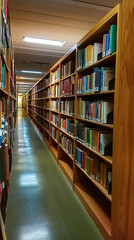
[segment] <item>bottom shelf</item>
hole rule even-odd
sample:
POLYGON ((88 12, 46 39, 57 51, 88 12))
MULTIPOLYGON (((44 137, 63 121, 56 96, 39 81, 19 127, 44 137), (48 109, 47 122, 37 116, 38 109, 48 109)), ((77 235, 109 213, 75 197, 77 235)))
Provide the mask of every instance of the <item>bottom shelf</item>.
POLYGON ((98 227, 105 238, 106 239, 110 240, 111 238, 111 221, 110 219, 103 210, 97 202, 87 191, 80 183, 76 183, 75 185, 74 183, 74 190, 78 196, 85 207, 89 214, 95 222, 97 226, 98 227))
POLYGON ((58 153, 57 149, 53 146, 50 146, 49 148, 52 153, 56 159, 57 161, 58 157, 58 153))
POLYGON ((58 163, 64 173, 72 186, 73 186, 73 170, 69 164, 61 160, 58 160, 58 163))

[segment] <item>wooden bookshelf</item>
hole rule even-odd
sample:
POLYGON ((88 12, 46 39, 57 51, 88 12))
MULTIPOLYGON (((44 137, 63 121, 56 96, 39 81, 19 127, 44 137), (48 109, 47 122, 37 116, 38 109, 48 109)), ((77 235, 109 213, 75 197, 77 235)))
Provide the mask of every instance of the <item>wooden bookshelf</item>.
MULTIPOLYGON (((91 216, 101 232, 105 239, 112 239, 111 232, 111 228, 112 224, 111 215, 113 196, 107 188, 107 184, 105 185, 95 180, 85 171, 83 167, 77 164, 76 160, 77 156, 76 153, 78 149, 83 153, 106 168, 107 180, 108 178, 108 170, 113 171, 114 160, 116 162, 116 154, 109 155, 112 153, 101 155, 97 138, 97 147, 98 151, 90 147, 84 143, 83 139, 78 138, 77 133, 77 123, 83 124, 84 127, 98 130, 103 133, 109 133, 116 138, 115 125, 116 127, 118 119, 114 118, 106 123, 104 124, 101 118, 97 121, 86 119, 86 117, 81 118, 79 112, 79 101, 80 97, 84 101, 96 103, 112 101, 114 106, 114 112, 118 110, 118 106, 116 103, 116 99, 118 94, 119 82, 119 62, 120 51, 119 42, 121 31, 121 27, 120 23, 121 19, 121 3, 113 9, 90 31, 64 56, 51 68, 47 75, 42 78, 29 92, 29 116, 36 125, 39 130, 43 132, 43 137, 44 141, 56 159, 60 167, 72 186, 74 190, 91 216), (111 25, 117 25, 117 39, 116 50, 101 59, 79 69, 79 51, 84 51, 88 45, 93 45, 95 42, 102 43, 104 34, 108 34, 111 25), (96 68, 101 70, 102 72, 110 68, 115 70, 114 74, 111 78, 112 84, 103 89, 103 83, 100 90, 89 89, 87 92, 83 91, 78 91, 78 79, 95 73, 96 68), (72 124, 75 135, 73 136, 66 131, 66 126, 61 129, 61 123, 65 121, 65 125, 69 119, 71 124, 72 124), (66 147, 61 144, 62 136, 65 139, 66 147), (53 130, 58 136, 57 141, 52 134, 53 130), (37 105, 33 105, 35 100, 37 105), (38 119, 35 119, 35 113, 38 119), (56 125, 53 123, 56 121, 56 125), (52 120, 54 117, 54 122, 52 120)), ((97 115, 100 110, 97 104, 97 115)), ((101 173, 97 169, 95 174, 101 173)), ((115 143, 113 140, 113 149, 115 143)), ((117 179, 111 179, 115 182, 117 179)), ((81 165, 83 160, 81 158, 81 165)), ((93 83, 96 84, 97 80, 93 83)))
POLYGON ((7 0, 3 1, 0 1, 0 27, 1 31, 0 42, 0 64, 1 68, 0 73, 1 74, 0 79, 0 143, 0 160, 1 164, 0 169, 0 185, 1 189, 0 200, 0 240, 6 240, 5 225, 8 196, 10 183, 10 175, 12 166, 13 156, 13 148, 14 132, 16 120, 16 81, 15 75, 14 58, 14 53, 12 45, 12 40, 10 26, 9 12, 7 4, 7 0), (6 138, 4 132, 4 131, 6 131, 6 138))

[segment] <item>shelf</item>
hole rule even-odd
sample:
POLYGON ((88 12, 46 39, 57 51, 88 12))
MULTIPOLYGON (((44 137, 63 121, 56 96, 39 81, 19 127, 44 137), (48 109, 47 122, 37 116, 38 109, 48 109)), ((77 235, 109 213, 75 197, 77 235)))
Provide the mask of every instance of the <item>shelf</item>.
POLYGON ((74 114, 73 116, 65 113, 60 112, 60 115, 67 116, 73 118, 74 118, 74 114))
POLYGON ((63 98, 74 98, 76 96, 74 95, 69 95, 67 96, 60 96, 61 100, 63 98))
POLYGON ((71 77, 72 76, 73 76, 77 73, 75 72, 65 77, 60 79, 60 81, 64 80, 71 77))
POLYGON ((32 106, 37 108, 44 109, 43 107, 37 106, 36 105, 32 105, 32 106))
POLYGON ((44 127, 41 127, 46 131, 49 135, 49 130, 44 127))
POLYGON ((51 87, 49 86, 51 85, 48 85, 44 87, 44 89, 47 88, 51 87))
POLYGON ((43 108, 43 110, 48 111, 51 109, 43 108))
POLYGON ((56 125, 52 122, 49 123, 58 129, 58 126, 56 125))
POLYGON ((16 98, 14 96, 10 95, 10 97, 16 101, 16 98))
POLYGON ((50 111, 58 114, 60 112, 50 109, 50 111))
POLYGON ((60 148, 67 154, 69 158, 73 161, 73 157, 65 150, 67 149, 64 149, 59 143, 60 148))
POLYGON ((49 146, 49 141, 45 138, 43 138, 44 141, 47 146, 48 148, 49 146))
POLYGON ((111 202, 112 202, 112 198, 111 194, 108 194, 106 189, 99 183, 95 180, 90 177, 79 165, 75 162, 76 166, 87 176, 90 180, 103 194, 104 195, 105 195, 107 199, 111 202))
POLYGON ((91 70, 96 67, 102 66, 103 64, 111 62, 110 63, 113 61, 115 61, 116 57, 116 52, 114 52, 114 53, 105 57, 94 63, 90 65, 85 68, 78 70, 78 73, 82 73, 86 71, 91 70))
POLYGON ((114 94, 115 92, 115 90, 107 90, 109 91, 96 92, 92 93, 78 94, 77 92, 77 97, 83 97, 86 96, 84 97, 88 96, 99 95, 101 95, 114 94))
POLYGON ((59 96, 55 97, 50 96, 51 99, 55 99, 59 98, 59 96))
POLYGON ((111 238, 111 221, 110 219, 98 203, 83 186, 79 183, 75 183, 74 186, 74 190, 78 196, 88 212, 97 225, 100 230, 101 228, 101 232, 102 231, 105 238, 106 239, 110 240, 111 238))
POLYGON ((90 151, 95 154, 102 159, 108 163, 112 165, 112 156, 104 156, 100 154, 100 153, 93 149, 87 146, 87 145, 76 139, 77 144, 78 143, 89 150, 90 151))
POLYGON ((58 160, 58 163, 60 167, 66 176, 72 186, 73 186, 73 170, 68 163, 65 162, 61 160, 58 160))
POLYGON ((1 55, 5 65, 8 72, 10 73, 10 71, 6 61, 5 57, 1 48, 0 49, 1 55))
POLYGON ((60 127, 60 131, 64 133, 64 134, 68 136, 74 140, 74 136, 68 133, 64 130, 61 128, 60 127))
POLYGON ((36 98, 31 101, 33 101, 44 100, 44 98, 36 98))
POLYGON ((59 82, 59 80, 56 81, 52 83, 50 83, 50 87, 51 86, 55 84, 58 84, 59 82))
POLYGON ((0 86, 0 91, 5 95, 9 96, 11 95, 7 92, 1 87, 0 86))
POLYGON ((49 120, 45 118, 43 119, 48 122, 49 122, 49 120))
POLYGON ((56 143, 57 145, 58 143, 58 141, 51 135, 53 134, 49 134, 51 137, 56 143))
POLYGON ((58 152, 56 148, 53 146, 51 146, 49 147, 52 153, 56 159, 57 161, 58 156, 58 152))
POLYGON ((94 121, 86 119, 85 119, 78 117, 76 119, 81 121, 90 123, 98 125, 104 127, 108 128, 113 129, 113 124, 105 124, 94 121))

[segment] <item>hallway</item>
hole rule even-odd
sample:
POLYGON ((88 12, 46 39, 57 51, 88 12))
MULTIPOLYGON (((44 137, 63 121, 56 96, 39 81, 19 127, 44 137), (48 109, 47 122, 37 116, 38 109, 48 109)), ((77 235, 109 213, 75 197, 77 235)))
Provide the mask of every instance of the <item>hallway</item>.
POLYGON ((19 109, 15 132, 14 152, 14 156, 10 184, 7 213, 6 226, 7 240, 81 240, 102 240, 103 238, 72 189, 52 155, 37 134, 28 117, 23 116, 21 108, 19 109))

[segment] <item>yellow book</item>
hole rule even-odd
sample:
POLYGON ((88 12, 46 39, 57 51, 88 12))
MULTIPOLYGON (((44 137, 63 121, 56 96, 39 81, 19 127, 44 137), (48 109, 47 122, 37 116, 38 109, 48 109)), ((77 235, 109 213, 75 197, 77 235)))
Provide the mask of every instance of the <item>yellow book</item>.
POLYGON ((93 45, 89 45, 88 48, 89 46, 89 54, 88 52, 89 55, 88 56, 89 60, 88 65, 91 65, 93 62, 93 45))

